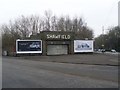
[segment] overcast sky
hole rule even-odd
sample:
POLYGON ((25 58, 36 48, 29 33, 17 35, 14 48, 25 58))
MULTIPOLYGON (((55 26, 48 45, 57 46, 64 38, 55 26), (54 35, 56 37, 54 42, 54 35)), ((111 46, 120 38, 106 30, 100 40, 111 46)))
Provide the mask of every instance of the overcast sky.
POLYGON ((101 34, 102 32, 102 26, 104 26, 105 30, 106 33, 108 28, 108 27, 115 26, 119 25, 118 24, 118 1, 120 0, 0 0, 0 25, 4 24, 9 22, 9 20, 13 20, 21 16, 22 15, 27 16, 34 15, 38 15, 43 16, 45 10, 51 10, 53 13, 54 14, 59 17, 59 16, 64 15, 68 15, 71 17, 75 17, 75 16, 79 17, 83 17, 85 21, 86 22, 88 27, 92 28, 94 32, 94 35, 97 36, 101 34))

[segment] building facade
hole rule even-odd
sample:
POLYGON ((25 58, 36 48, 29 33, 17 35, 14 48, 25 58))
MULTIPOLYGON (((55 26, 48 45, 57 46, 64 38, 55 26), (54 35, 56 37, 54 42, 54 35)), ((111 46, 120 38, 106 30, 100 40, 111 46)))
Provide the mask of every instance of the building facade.
POLYGON ((44 31, 36 35, 31 35, 30 39, 37 40, 42 40, 42 55, 62 55, 78 53, 86 53, 90 52, 89 53, 94 51, 93 40, 90 39, 89 41, 88 37, 86 40, 86 38, 82 39, 78 38, 76 34, 73 32, 68 32, 52 31, 44 31))
POLYGON ((53 32, 49 31, 45 31, 43 32, 39 33, 41 34, 33 35, 32 34, 31 39, 41 39, 42 41, 42 55, 60 55, 65 54, 63 55, 68 54, 73 54, 74 52, 74 33, 70 32, 61 32, 51 31, 53 32))

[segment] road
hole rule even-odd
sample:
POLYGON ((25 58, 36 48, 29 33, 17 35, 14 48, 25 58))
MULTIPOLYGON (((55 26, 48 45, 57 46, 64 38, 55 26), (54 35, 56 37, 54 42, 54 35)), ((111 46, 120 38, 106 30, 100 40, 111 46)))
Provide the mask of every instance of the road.
POLYGON ((118 67, 116 66, 107 66, 95 65, 77 64, 64 63, 50 62, 45 62, 30 60, 19 59, 9 57, 3 57, 2 64, 3 73, 2 84, 3 88, 117 88, 118 86, 118 67))
POLYGON ((99 54, 97 53, 93 54, 79 54, 69 55, 55 56, 26 56, 18 57, 18 58, 30 60, 42 61, 45 62, 45 61, 48 62, 54 62, 65 63, 80 64, 96 65, 105 65, 118 66, 119 61, 118 59, 118 55, 113 55, 115 54, 110 55, 112 54, 100 53, 99 54))

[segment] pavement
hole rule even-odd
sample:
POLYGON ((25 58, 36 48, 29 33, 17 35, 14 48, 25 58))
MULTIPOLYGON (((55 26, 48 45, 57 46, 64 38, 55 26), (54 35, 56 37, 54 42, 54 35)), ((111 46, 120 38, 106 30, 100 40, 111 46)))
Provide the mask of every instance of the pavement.
MULTIPOLYGON (((35 58, 30 60, 28 58, 27 60, 19 57, 3 57, 2 60, 2 70, 3 74, 2 83, 3 88, 117 88, 118 86, 118 67, 116 66, 96 65, 78 64, 64 63, 41 61, 40 60, 50 60, 50 59, 57 60, 62 60, 66 61, 66 59, 72 59, 77 60, 78 58, 83 59, 88 59, 90 60, 95 58, 91 57, 94 55, 72 55, 74 56, 69 55, 65 56, 45 56, 39 57, 40 61, 39 59, 38 61, 34 59, 37 57, 33 57, 35 58)), ((98 60, 100 60, 101 59, 99 55, 98 60)), ((96 54, 94 57, 98 58, 97 57, 96 54)), ((103 55, 102 58, 105 58, 103 55)), ((108 57, 107 58, 108 60, 108 57)))
POLYGON ((93 54, 81 54, 67 55, 53 56, 24 56, 16 57, 14 58, 19 58, 27 60, 32 60, 46 62, 53 62, 66 63, 77 64, 81 64, 96 65, 100 65, 115 66, 119 66, 119 60, 118 55, 109 54, 103 53, 95 53, 93 54))

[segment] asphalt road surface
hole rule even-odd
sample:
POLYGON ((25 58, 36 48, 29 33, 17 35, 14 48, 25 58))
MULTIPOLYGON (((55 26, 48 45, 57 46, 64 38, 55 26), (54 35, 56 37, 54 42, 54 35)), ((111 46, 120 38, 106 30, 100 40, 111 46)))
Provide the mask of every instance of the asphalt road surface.
POLYGON ((118 66, 107 66, 95 65, 77 64, 64 63, 50 62, 44 62, 31 60, 27 60, 10 57, 3 57, 2 64, 3 73, 2 80, 2 87, 5 88, 117 88, 118 86, 118 66))

